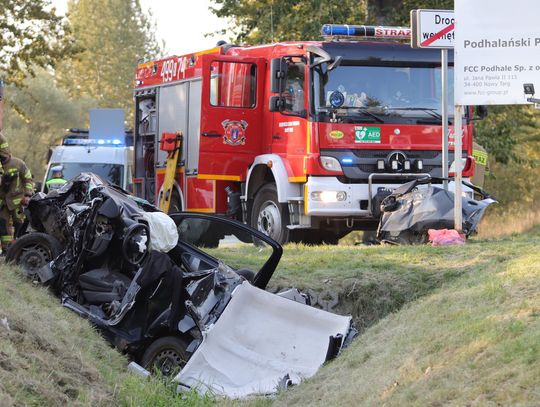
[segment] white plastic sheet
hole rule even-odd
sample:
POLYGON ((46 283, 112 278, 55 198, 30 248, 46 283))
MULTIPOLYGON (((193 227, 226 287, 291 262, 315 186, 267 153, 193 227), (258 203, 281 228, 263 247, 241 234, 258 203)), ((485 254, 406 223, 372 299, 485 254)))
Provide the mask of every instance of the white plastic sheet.
POLYGON ((345 337, 350 328, 351 318, 337 315, 313 308, 264 291, 245 282, 235 289, 231 300, 215 325, 203 333, 203 341, 182 370, 175 378, 182 386, 196 387, 200 392, 209 391, 214 394, 237 398, 255 394, 268 394, 276 392, 279 382, 288 374, 293 384, 299 383, 302 379, 312 376, 325 361, 329 343, 329 337, 340 333, 345 337))
POLYGON ((178 231, 174 222, 168 215, 162 212, 143 212, 139 215, 144 218, 148 223, 150 231, 150 249, 166 253, 176 246, 179 238, 178 231))

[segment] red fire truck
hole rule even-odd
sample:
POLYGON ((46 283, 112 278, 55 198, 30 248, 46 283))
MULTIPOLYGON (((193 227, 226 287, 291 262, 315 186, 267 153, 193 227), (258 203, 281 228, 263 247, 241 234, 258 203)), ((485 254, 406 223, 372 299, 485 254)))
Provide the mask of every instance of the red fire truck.
MULTIPOLYGON (((167 166, 167 152, 160 149, 160 141, 166 134, 183 133, 183 142, 170 199, 171 209, 222 214, 240 219, 281 242, 296 241, 333 243, 351 231, 374 229, 379 219, 379 201, 398 185, 411 178, 422 176, 441 177, 441 63, 439 50, 413 49, 401 40, 409 37, 410 29, 358 26, 364 34, 378 39, 326 38, 322 41, 285 42, 258 46, 238 46, 223 44, 206 51, 139 64, 136 74, 135 192, 151 202, 158 202, 167 166)), ((464 177, 470 177, 475 166, 472 157, 472 111, 469 107, 464 124, 463 153, 464 177)), ((449 83, 452 90, 452 60, 450 56, 449 83)), ((450 147, 449 162, 454 162, 453 151, 450 147)), ((452 106, 453 94, 450 90, 449 99, 452 106)))

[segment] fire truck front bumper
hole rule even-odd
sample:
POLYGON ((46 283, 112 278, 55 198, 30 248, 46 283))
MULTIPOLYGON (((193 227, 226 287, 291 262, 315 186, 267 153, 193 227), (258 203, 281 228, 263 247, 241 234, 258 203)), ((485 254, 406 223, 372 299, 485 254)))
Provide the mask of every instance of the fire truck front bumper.
MULTIPOLYGON (((370 183, 344 184, 334 177, 308 177, 308 181, 304 186, 304 216, 327 216, 345 217, 374 218, 372 205, 373 198, 379 193, 383 193, 388 194, 400 185, 395 183, 386 183, 376 179, 370 183)), ((472 198, 473 191, 469 188, 463 185, 463 193, 468 197, 472 198)), ((449 190, 454 191, 454 182, 449 182, 449 190)), ((425 188, 427 185, 423 185, 419 188, 425 188)))

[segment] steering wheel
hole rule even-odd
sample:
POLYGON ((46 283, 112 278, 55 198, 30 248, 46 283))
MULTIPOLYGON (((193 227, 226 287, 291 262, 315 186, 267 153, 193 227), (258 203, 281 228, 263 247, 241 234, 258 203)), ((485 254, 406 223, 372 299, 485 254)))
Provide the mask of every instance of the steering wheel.
POLYGON ((139 266, 149 252, 150 238, 149 229, 147 225, 140 223, 135 223, 127 228, 122 244, 122 257, 130 266, 139 266))

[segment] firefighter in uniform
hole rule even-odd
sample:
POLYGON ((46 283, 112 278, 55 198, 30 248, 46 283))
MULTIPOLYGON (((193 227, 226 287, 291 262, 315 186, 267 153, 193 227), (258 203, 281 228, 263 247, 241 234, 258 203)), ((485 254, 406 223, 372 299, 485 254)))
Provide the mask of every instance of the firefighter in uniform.
POLYGON ((58 165, 51 168, 52 172, 52 178, 50 179, 45 183, 46 187, 46 191, 49 192, 53 190, 58 189, 68 182, 63 178, 63 167, 62 165, 58 165))
POLYGON ((3 253, 11 242, 13 238, 13 230, 15 233, 24 221, 24 217, 23 206, 27 205, 30 198, 33 194, 34 188, 32 176, 25 163, 21 159, 11 156, 9 145, 6 138, 0 132, 0 160, 3 170, 0 187, 0 239, 3 253))

